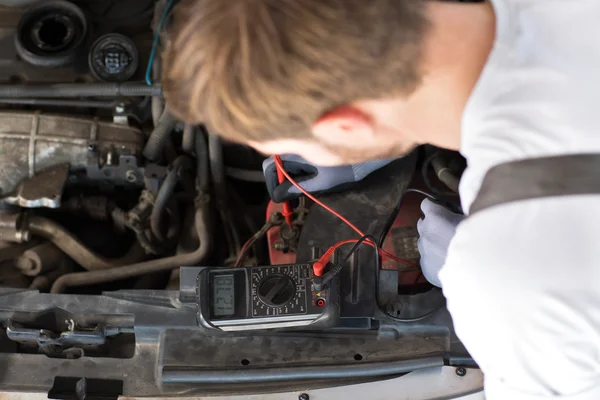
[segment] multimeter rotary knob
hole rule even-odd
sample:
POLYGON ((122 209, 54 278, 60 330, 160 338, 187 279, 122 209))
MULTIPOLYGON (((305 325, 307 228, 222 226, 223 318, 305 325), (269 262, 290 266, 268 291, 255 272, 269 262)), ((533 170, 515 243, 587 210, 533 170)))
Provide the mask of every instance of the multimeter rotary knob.
POLYGON ((290 276, 284 275, 272 275, 266 277, 259 283, 258 292, 259 299, 267 305, 276 307, 284 305, 292 300, 296 294, 296 285, 290 276))

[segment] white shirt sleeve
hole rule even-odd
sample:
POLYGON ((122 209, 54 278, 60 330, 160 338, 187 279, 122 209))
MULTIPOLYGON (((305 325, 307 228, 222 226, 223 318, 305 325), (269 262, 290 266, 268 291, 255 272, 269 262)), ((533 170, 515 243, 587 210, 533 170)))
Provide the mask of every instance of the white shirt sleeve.
POLYGON ((457 333, 486 376, 486 395, 488 400, 552 398, 561 399, 600 399, 600 276, 600 247, 596 243, 600 237, 600 224, 589 224, 589 217, 600 218, 597 198, 579 198, 530 200, 483 211, 461 223, 451 244, 446 263, 440 274, 440 278, 457 333), (576 212, 572 210, 594 210, 590 213, 576 212))
MULTIPOLYGON (((590 195, 530 200, 503 205, 479 212, 460 224, 450 246, 440 278, 457 334, 485 374, 487 400, 534 400, 539 399, 600 400, 600 196, 590 195)), ((520 159, 563 154, 600 153, 600 23, 600 0, 492 0, 497 18, 496 42, 487 64, 469 100, 462 120, 461 151, 469 165, 461 180, 460 192, 464 210, 468 211, 486 173, 494 165, 520 159)))

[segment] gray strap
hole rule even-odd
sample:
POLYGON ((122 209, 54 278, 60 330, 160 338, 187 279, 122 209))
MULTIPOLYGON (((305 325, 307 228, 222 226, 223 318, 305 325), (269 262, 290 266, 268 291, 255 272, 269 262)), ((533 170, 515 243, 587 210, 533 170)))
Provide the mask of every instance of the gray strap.
POLYGON ((487 172, 479 192, 470 209, 469 215, 494 206, 524 200, 549 197, 590 194, 600 194, 600 154, 578 154, 528 159, 501 164, 493 167, 487 172))

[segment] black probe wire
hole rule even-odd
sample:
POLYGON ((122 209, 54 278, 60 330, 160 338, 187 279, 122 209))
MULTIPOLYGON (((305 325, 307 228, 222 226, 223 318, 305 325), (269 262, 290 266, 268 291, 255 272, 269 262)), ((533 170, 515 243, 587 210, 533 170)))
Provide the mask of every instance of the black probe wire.
POLYGON ((433 195, 426 192, 422 190, 413 188, 409 188, 401 195, 399 200, 392 212, 390 214, 385 224, 381 234, 378 242, 376 242, 378 246, 383 247, 386 238, 390 231, 392 226, 398 215, 402 207, 405 198, 407 193, 417 193, 422 195, 426 197, 435 203, 439 203, 439 199, 438 199, 433 195))
POLYGON ((336 275, 340 272, 342 268, 350 258, 358 249, 360 245, 364 243, 365 240, 369 240, 373 243, 375 250, 375 302, 379 310, 385 315, 396 322, 407 323, 419 322, 430 317, 439 311, 445 304, 445 298, 436 306, 430 311, 417 317, 411 318, 403 318, 395 317, 385 310, 383 308, 380 304, 378 299, 379 289, 379 277, 381 265, 380 258, 379 246, 372 235, 368 234, 361 237, 354 245, 344 258, 341 263, 335 263, 334 269, 327 273, 323 278, 323 284, 327 283, 336 275))
POLYGON ((421 172, 425 185, 434 193, 439 196, 443 196, 454 197, 458 196, 458 194, 454 192, 450 191, 442 191, 434 187, 431 182, 429 178, 428 171, 430 165, 434 159, 442 154, 442 151, 437 151, 427 157, 423 163, 421 168, 421 172))
POLYGON ((444 204, 435 196, 427 192, 420 189, 412 188, 408 188, 400 198, 394 209, 390 214, 385 224, 381 234, 377 243, 378 247, 383 247, 386 238, 390 231, 392 226, 398 215, 402 207, 405 198, 407 193, 415 193, 420 194, 424 196, 433 202, 445 208, 454 213, 459 213, 463 212, 459 209, 453 209, 446 204, 444 204))

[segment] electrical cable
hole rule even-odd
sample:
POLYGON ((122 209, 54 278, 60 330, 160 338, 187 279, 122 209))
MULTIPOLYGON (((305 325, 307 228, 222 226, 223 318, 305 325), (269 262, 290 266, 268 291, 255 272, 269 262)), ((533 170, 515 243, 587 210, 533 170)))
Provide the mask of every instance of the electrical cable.
POLYGON ((375 248, 377 246, 372 243, 364 241, 368 239, 371 240, 372 236, 370 235, 366 235, 357 240, 347 240, 339 243, 331 247, 335 248, 339 247, 338 245, 342 244, 346 244, 351 242, 355 242, 354 246, 351 249, 344 258, 341 263, 335 263, 334 268, 329 271, 322 276, 320 284, 323 285, 327 284, 332 279, 340 273, 343 267, 348 261, 352 255, 356 252, 360 245, 364 243, 369 245, 375 248))
MULTIPOLYGON (((427 157, 423 163, 421 168, 421 172, 423 180, 428 189, 434 193, 439 196, 443 196, 454 197, 458 196, 458 193, 454 191, 442 191, 434 187, 429 179, 428 168, 436 158, 440 156, 441 152, 437 151, 427 157)), ((457 181, 450 184, 454 187, 458 187, 458 180, 454 177, 453 181, 455 180, 457 181)), ((447 183, 438 176, 438 179, 447 185, 447 183)))
POLYGON ((439 200, 432 195, 423 191, 418 189, 408 188, 405 192, 400 198, 398 202, 392 212, 389 216, 386 222, 379 238, 378 245, 379 247, 383 247, 384 242, 400 211, 407 193, 417 193, 421 194, 425 196, 431 200, 437 203, 439 200))
MULTIPOLYGON (((362 243, 369 244, 375 248, 376 262, 375 274, 376 294, 379 292, 379 272, 381 267, 380 254, 383 254, 392 259, 410 266, 418 267, 417 265, 392 255, 378 246, 377 242, 373 236, 368 234, 363 234, 361 230, 344 217, 322 202, 299 185, 285 170, 280 157, 276 155, 274 159, 278 169, 292 184, 306 196, 350 226, 354 230, 362 236, 357 240, 352 239, 337 243, 328 250, 326 254, 330 253, 329 258, 333 255, 333 251, 341 245, 356 241, 356 243, 352 250, 347 254, 342 264, 343 265, 362 243), (369 242, 364 241, 368 238, 369 242)), ((445 299, 430 311, 420 316, 412 318, 401 318, 395 317, 384 311, 376 298, 376 303, 380 311, 396 322, 409 323, 421 321, 433 315, 443 307, 445 303, 445 299)), ((438 201, 433 195, 418 189, 408 189, 407 192, 412 192, 419 193, 435 201, 438 201)), ((322 262, 323 257, 316 262, 322 262)))
POLYGON ((149 58, 145 76, 145 80, 148 85, 153 85, 152 75, 152 68, 156 54, 158 49, 158 45, 160 40, 160 35, 166 18, 176 0, 169 0, 164 9, 157 26, 153 43, 149 58))
MULTIPOLYGON (((277 167, 288 180, 301 192, 306 196, 319 205, 341 220, 345 223, 361 236, 364 236, 364 233, 350 221, 336 211, 319 200, 314 196, 307 191, 296 182, 284 168, 283 163, 279 155, 275 155, 274 158, 277 167)), ((406 265, 417 268, 419 267, 415 264, 400 258, 382 249, 381 252, 383 254, 387 257, 391 259, 406 265)), ((372 243, 376 245, 376 242, 372 243)))
POLYGON ((399 213, 407 193, 415 193, 420 194, 424 196, 433 202, 442 206, 452 212, 457 213, 461 213, 461 209, 453 209, 446 204, 442 204, 440 200, 435 196, 420 189, 412 188, 408 188, 405 192, 400 198, 394 209, 390 214, 383 229, 379 238, 378 245, 380 247, 382 247, 389 232, 399 213))
POLYGON ((256 233, 245 242, 240 251, 234 265, 236 267, 240 267, 242 266, 250 251, 254 244, 266 234, 270 229, 276 225, 270 218, 256 233))

